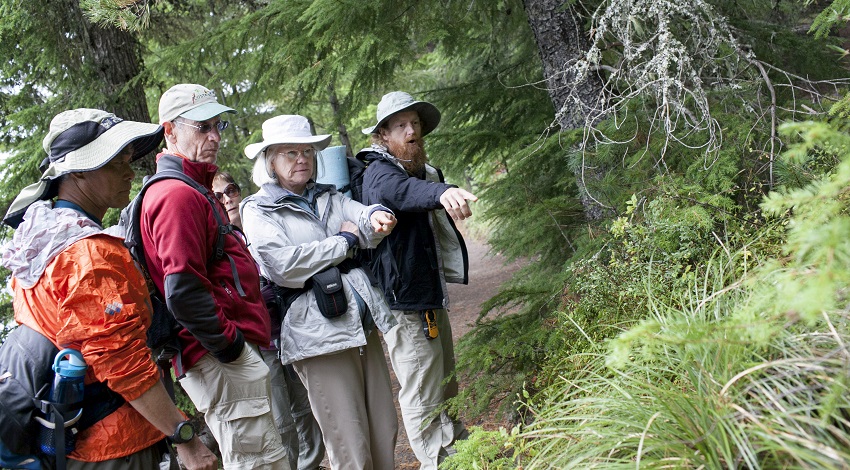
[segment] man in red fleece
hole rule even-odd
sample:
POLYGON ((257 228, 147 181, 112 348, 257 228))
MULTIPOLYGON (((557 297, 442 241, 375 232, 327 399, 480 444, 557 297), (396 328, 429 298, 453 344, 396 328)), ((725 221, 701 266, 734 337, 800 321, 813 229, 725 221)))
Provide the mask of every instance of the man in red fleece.
MULTIPOLYGON (((241 237, 231 232, 224 237, 224 256, 215 256, 215 245, 219 223, 212 211, 217 209, 222 220, 228 220, 224 207, 217 203, 214 209, 204 194, 177 179, 164 179, 151 186, 144 197, 140 225, 149 273, 178 322, 184 327, 179 336, 182 352, 174 363, 180 383, 206 421, 219 445, 225 469, 262 468, 289 469, 288 460, 271 414, 269 370, 259 353, 258 346, 268 345, 270 340, 269 317, 260 294, 258 271, 241 237)), ((196 84, 178 84, 166 91, 159 101, 159 120, 165 131, 166 150, 157 156, 157 171, 172 169, 181 171, 207 188, 212 198, 211 185, 218 168, 216 163, 222 131, 228 127, 220 115, 236 111, 218 103, 214 91, 196 84)))

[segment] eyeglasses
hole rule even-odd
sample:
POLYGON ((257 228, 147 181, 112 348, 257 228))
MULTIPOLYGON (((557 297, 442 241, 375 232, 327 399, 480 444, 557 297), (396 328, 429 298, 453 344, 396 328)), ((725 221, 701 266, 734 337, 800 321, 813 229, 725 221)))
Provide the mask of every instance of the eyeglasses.
POLYGON ((306 159, 312 159, 316 155, 316 151, 314 147, 308 147, 301 151, 295 150, 282 151, 277 153, 276 156, 283 156, 291 160, 297 159, 299 155, 303 155, 306 159))
POLYGON ((241 194, 241 190, 239 186, 235 183, 231 183, 226 186, 222 192, 214 192, 214 196, 220 201, 223 202, 225 194, 229 198, 233 199, 241 194))
POLYGON ((197 129, 199 133, 204 134, 211 132, 214 128, 221 132, 228 128, 229 124, 229 121, 219 121, 213 124, 205 123, 201 124, 200 126, 191 124, 181 121, 177 121, 173 121, 173 123, 187 126, 192 127, 197 129))

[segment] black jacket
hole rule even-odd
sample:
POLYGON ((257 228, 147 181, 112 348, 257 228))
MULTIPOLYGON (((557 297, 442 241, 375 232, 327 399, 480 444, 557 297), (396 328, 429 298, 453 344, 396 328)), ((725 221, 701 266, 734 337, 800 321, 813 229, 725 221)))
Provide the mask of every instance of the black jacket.
POLYGON ((440 199, 443 191, 456 186, 444 184, 442 174, 438 172, 440 182, 430 181, 410 175, 385 154, 373 151, 359 153, 358 157, 369 163, 363 176, 363 204, 381 204, 394 212, 398 222, 393 231, 375 250, 370 250, 363 257, 380 282, 390 307, 395 310, 421 310, 446 307, 448 302, 445 284, 446 280, 440 259, 458 256, 462 257, 462 277, 449 280, 466 284, 468 280, 468 256, 462 237, 450 218, 444 212, 440 199), (435 234, 441 230, 435 222, 434 217, 437 211, 443 211, 442 218, 447 219, 451 237, 456 237, 456 253, 447 253, 435 234))

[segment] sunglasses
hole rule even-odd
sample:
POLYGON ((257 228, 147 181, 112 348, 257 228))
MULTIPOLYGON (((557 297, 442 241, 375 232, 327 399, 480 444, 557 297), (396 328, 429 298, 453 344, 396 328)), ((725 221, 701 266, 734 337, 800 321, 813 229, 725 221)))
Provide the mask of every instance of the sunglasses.
POLYGON ((211 132, 214 128, 221 132, 228 128, 229 124, 229 121, 219 121, 213 124, 205 123, 201 124, 200 126, 191 124, 182 121, 178 121, 174 120, 173 123, 187 126, 192 127, 197 129, 199 133, 204 134, 211 132))
POLYGON ((229 198, 233 199, 241 194, 241 190, 239 186, 235 183, 231 183, 226 186, 222 192, 214 192, 214 196, 221 202, 223 202, 225 194, 229 198))

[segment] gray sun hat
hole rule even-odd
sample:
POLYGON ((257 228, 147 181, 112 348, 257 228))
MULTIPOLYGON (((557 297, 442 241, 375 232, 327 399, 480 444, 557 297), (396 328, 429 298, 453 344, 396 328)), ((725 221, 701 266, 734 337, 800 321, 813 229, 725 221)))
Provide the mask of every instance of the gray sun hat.
POLYGON ((204 121, 225 113, 237 113, 234 109, 218 103, 215 92, 203 86, 195 84, 179 84, 172 87, 163 94, 159 103, 159 123, 169 122, 179 117, 200 122, 204 121))
POLYGON ((81 108, 62 112, 52 119, 48 133, 43 141, 43 148, 48 155, 39 167, 43 172, 39 181, 24 188, 10 206, 3 221, 14 228, 20 224, 27 209, 33 202, 54 198, 58 189, 56 183, 60 177, 69 173, 95 171, 110 161, 129 144, 134 144, 134 152, 131 161, 141 158, 158 147, 163 137, 163 129, 160 125, 126 120, 117 117, 112 113, 95 109, 81 108))
POLYGON ((361 130, 365 134, 377 133, 381 125, 394 114, 399 112, 411 110, 417 112, 421 121, 422 137, 433 131, 439 123, 441 118, 441 114, 437 108, 432 104, 428 102, 414 100, 410 94, 400 91, 394 91, 384 95, 378 105, 376 114, 377 122, 374 126, 367 128, 361 130))

